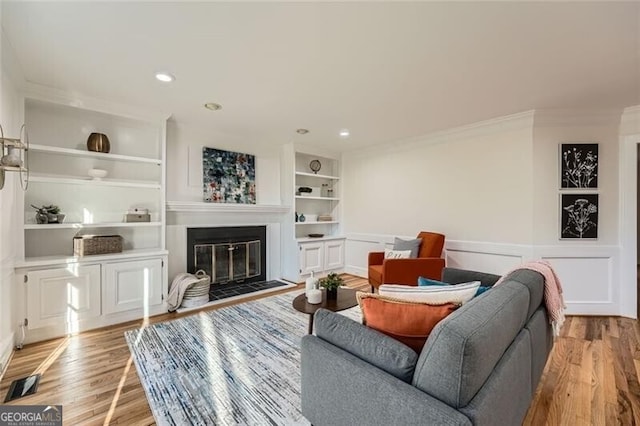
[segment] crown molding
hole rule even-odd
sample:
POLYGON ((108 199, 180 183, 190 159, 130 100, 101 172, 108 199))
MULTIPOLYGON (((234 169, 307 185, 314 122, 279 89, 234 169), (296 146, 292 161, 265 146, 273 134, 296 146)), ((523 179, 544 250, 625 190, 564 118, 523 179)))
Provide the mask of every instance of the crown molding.
POLYGON ((24 98, 54 103, 76 108, 80 108, 113 115, 151 122, 166 121, 172 115, 167 112, 157 111, 153 111, 143 108, 100 99, 66 91, 30 82, 26 82, 24 86, 24 98))
POLYGON ((615 108, 617 109, 547 109, 535 110, 534 115, 534 127, 555 127, 578 126, 619 126, 620 118, 623 109, 615 108))
POLYGON ((365 148, 361 148, 357 150, 348 151, 343 154, 345 158, 368 156, 394 152, 410 150, 417 147, 452 142, 463 139, 468 139, 492 135, 498 133, 517 130, 529 129, 533 129, 534 115, 535 111, 531 110, 523 112, 482 121, 441 131, 419 136, 384 143, 365 148))

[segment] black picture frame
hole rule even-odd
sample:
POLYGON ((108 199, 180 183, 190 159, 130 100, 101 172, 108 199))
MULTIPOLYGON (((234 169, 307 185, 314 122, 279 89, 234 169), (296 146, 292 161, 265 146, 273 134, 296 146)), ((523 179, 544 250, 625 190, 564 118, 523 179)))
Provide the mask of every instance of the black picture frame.
POLYGON ((599 198, 599 194, 561 194, 560 203, 560 240, 594 240, 598 238, 599 198))
POLYGON ((599 143, 564 143, 560 145, 560 189, 598 189, 599 150, 599 143))

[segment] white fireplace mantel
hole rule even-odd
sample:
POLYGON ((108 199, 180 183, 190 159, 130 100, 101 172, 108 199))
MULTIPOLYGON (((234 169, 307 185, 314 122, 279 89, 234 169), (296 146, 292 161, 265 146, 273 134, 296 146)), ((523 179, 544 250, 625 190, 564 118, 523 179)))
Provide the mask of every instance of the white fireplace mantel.
POLYGON ((214 203, 187 201, 166 201, 166 208, 168 212, 210 212, 233 213, 286 213, 291 210, 291 206, 275 205, 243 204, 232 204, 214 203))

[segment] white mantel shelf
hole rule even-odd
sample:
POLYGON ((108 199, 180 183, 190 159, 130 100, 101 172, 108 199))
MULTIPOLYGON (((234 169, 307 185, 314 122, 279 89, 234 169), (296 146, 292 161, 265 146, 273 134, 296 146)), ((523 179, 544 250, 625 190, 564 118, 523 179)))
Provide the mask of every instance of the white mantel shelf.
POLYGON ((291 210, 291 206, 273 205, 247 204, 232 204, 214 203, 200 202, 178 201, 167 201, 166 208, 168 212, 203 212, 234 213, 286 213, 291 210))

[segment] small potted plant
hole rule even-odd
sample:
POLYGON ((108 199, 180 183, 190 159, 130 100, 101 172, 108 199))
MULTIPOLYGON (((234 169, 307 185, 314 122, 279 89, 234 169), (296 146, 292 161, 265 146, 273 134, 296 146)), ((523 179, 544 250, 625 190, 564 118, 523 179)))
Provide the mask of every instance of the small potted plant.
POLYGON ((320 286, 325 288, 327 293, 327 300, 333 300, 337 299, 337 292, 338 288, 344 284, 344 280, 339 276, 335 273, 329 273, 327 276, 319 281, 320 286))
POLYGON ((66 215, 60 213, 60 209, 58 206, 54 205, 43 206, 39 207, 34 205, 30 205, 36 210, 36 221, 38 224, 57 223, 62 223, 66 215))

